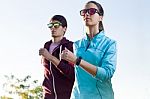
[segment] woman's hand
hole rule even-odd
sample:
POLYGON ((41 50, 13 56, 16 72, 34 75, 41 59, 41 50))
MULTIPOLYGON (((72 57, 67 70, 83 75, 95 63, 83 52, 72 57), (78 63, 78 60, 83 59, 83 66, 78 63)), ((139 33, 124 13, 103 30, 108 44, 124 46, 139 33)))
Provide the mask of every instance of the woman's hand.
POLYGON ((66 49, 62 51, 61 58, 65 60, 75 64, 76 63, 76 59, 77 57, 70 51, 66 48, 64 48, 66 49))

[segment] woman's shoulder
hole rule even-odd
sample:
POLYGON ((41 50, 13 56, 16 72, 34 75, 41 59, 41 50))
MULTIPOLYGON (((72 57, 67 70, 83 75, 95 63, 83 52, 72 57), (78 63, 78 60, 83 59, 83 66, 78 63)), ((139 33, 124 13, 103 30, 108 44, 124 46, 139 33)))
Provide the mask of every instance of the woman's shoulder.
POLYGON ((111 38, 106 36, 105 38, 105 42, 106 41, 109 43, 116 43, 116 40, 115 40, 111 38))
POLYGON ((116 42, 117 41, 112 38, 106 35, 105 31, 101 31, 101 33, 99 35, 99 39, 100 39, 108 43, 116 42), (102 37, 102 38, 101 39, 101 37, 102 37))

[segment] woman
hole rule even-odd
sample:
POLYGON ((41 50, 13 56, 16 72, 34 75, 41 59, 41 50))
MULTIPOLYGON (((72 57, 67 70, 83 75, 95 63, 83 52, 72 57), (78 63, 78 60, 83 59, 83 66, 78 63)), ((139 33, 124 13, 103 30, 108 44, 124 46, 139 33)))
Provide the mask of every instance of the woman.
POLYGON ((114 95, 111 82, 111 79, 115 71, 116 67, 116 42, 113 40, 105 36, 102 21, 104 12, 102 6, 98 3, 94 1, 91 1, 87 2, 84 9, 80 11, 80 15, 83 16, 83 21, 84 19, 87 30, 86 33, 86 37, 85 37, 80 40, 79 40, 74 43, 75 47, 75 52, 74 50, 75 55, 70 51, 67 49, 63 50, 62 54, 62 58, 66 60, 75 64, 76 64, 75 69, 75 82, 72 91, 71 99, 114 99, 114 95))

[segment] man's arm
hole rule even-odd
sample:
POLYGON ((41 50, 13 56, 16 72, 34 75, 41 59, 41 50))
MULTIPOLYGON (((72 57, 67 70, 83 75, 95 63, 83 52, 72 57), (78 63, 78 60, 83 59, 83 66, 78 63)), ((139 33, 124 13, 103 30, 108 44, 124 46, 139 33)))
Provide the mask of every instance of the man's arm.
POLYGON ((42 47, 39 51, 39 55, 41 55, 49 61, 53 63, 59 71, 71 79, 74 79, 74 68, 72 63, 69 63, 69 62, 62 59, 62 60, 57 59, 57 58, 49 53, 47 49, 43 48, 42 47))

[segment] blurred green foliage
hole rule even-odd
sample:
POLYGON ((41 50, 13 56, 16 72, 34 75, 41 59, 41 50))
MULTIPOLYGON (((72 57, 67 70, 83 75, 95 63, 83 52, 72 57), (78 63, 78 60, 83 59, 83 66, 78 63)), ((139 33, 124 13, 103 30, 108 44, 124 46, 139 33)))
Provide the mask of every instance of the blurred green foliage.
POLYGON ((13 99, 13 97, 10 97, 13 95, 14 97, 14 95, 18 97, 20 98, 18 99, 42 99, 43 97, 42 91, 43 92, 42 87, 39 83, 38 80, 31 80, 31 76, 29 75, 28 74, 25 78, 21 79, 17 78, 13 75, 8 76, 6 75, 5 74, 5 78, 6 80, 4 84, 3 83, 3 87, 4 91, 9 95, 7 96, 0 96, 0 99, 13 99))

